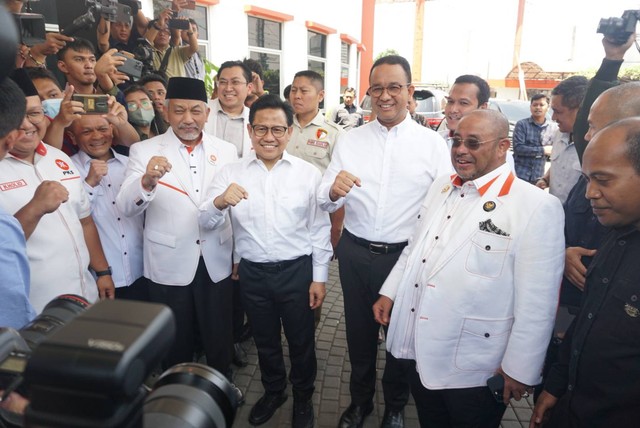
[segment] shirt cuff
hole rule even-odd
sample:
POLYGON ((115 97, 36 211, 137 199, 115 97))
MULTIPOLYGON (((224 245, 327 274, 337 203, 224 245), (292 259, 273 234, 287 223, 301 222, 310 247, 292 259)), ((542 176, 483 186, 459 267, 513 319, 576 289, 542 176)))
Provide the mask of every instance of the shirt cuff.
POLYGON ((312 277, 314 282, 319 282, 326 283, 328 279, 328 266, 324 265, 320 265, 322 266, 313 266, 313 273, 312 277))

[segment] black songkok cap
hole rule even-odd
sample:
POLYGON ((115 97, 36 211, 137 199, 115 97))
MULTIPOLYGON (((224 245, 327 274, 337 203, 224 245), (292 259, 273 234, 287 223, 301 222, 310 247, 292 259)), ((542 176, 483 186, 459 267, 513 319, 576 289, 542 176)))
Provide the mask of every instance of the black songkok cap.
POLYGON ((17 68, 11 73, 9 77, 17 84, 24 93, 26 97, 39 95, 36 89, 26 71, 22 68, 17 68))
POLYGON ((205 86, 203 81, 199 79, 180 77, 173 77, 169 79, 166 97, 166 99, 179 99, 198 100, 207 103, 207 96, 205 86))

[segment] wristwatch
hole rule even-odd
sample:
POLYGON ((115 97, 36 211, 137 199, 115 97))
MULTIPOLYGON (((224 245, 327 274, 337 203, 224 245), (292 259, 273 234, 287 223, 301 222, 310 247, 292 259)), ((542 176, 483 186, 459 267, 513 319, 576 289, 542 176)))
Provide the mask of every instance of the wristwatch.
POLYGON ((95 275, 98 277, 110 275, 112 275, 112 269, 110 265, 106 270, 100 271, 95 271, 95 275))

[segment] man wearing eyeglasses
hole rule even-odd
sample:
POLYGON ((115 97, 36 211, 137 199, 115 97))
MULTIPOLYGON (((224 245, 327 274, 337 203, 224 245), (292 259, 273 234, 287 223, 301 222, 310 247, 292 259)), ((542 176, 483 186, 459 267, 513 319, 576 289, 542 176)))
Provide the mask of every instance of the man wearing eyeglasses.
MULTIPOLYGON (((20 126, 22 133, 2 163, 0 170, 0 205, 4 210, 13 214, 21 224, 27 241, 27 250, 31 272, 30 300, 37 314, 54 298, 61 294, 70 293, 81 295, 92 303, 99 298, 114 298, 114 285, 108 263, 103 251, 96 226, 91 216, 90 204, 81 182, 81 176, 69 157, 61 151, 41 142, 49 123, 45 116, 37 91, 23 69, 17 69, 12 77, 26 95, 26 114, 20 126)), ((112 97, 110 101, 111 107, 115 101, 112 97)))
POLYGON ((208 103, 211 110, 209 117, 204 128, 205 132, 231 143, 236 147, 238 158, 245 156, 252 151, 251 141, 247 129, 249 113, 249 109, 244 105, 246 97, 251 93, 253 85, 251 71, 242 61, 226 61, 220 66, 217 76, 218 97, 208 103))
POLYGON ((290 378, 293 389, 293 405, 292 428, 312 428, 314 419, 312 397, 316 375, 316 364, 313 310, 321 304, 326 294, 325 286, 332 249, 329 241, 330 217, 317 206, 317 189, 321 176, 316 167, 290 154, 285 150, 292 134, 293 114, 291 107, 275 95, 268 94, 259 98, 251 107, 249 131, 255 155, 225 167, 214 179, 214 199, 206 204, 207 214, 211 219, 204 227, 218 227, 229 211, 234 231, 235 253, 240 257, 238 271, 240 290, 256 344, 265 392, 252 409, 248 421, 255 426, 266 423, 286 400, 286 374, 281 343, 281 324, 288 343, 291 362, 290 378))
MULTIPOLYGON (((446 143, 433 131, 421 126, 412 120, 407 108, 409 99, 414 91, 409 63, 400 56, 392 55, 378 59, 371 69, 369 91, 376 120, 346 132, 337 144, 318 192, 321 208, 331 213, 345 206, 344 230, 336 249, 344 300, 347 342, 352 371, 350 379, 351 404, 342 414, 339 424, 341 428, 362 426, 365 417, 373 411, 373 399, 375 394, 377 343, 380 326, 371 315, 371 307, 378 297, 379 289, 398 258, 418 219, 418 210, 421 202, 434 180, 439 176, 451 173, 451 162, 447 153, 446 143)), ((404 427, 403 410, 409 395, 407 363, 399 361, 388 352, 382 382, 385 401, 383 427, 404 427)))
POLYGON ((461 119, 451 140, 451 158, 456 174, 439 178, 431 187, 420 208, 419 222, 400 258, 380 290, 381 296, 373 308, 375 320, 388 326, 387 348, 395 357, 412 361, 411 386, 421 426, 459 426, 498 427, 510 398, 518 400, 527 396, 540 381, 546 348, 553 328, 564 261, 563 212, 560 202, 556 198, 517 178, 506 162, 509 124, 505 116, 494 110, 477 110, 467 114, 461 119), (487 381, 495 375, 496 382, 504 384, 491 391, 487 381))
MULTIPOLYGON (((245 100, 252 91, 253 87, 251 71, 243 61, 225 61, 218 70, 218 97, 208 102, 211 112, 204 128, 205 132, 215 136, 234 145, 239 159, 251 155, 253 150, 248 130, 249 118, 249 108, 245 106, 245 100)), ((239 287, 233 286, 233 322, 234 352, 233 363, 239 367, 245 367, 248 363, 247 355, 241 343, 244 331, 249 329, 248 324, 244 324, 245 314, 239 292, 239 287)))

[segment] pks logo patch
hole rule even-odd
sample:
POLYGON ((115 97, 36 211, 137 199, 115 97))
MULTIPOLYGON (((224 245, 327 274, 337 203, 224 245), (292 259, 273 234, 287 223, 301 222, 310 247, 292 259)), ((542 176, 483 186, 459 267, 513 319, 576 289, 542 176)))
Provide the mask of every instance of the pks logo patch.
POLYGON ((66 171, 70 169, 69 165, 63 160, 59 159, 56 159, 55 162, 58 167, 64 171, 66 171))
POLYGON ((321 140, 327 137, 328 133, 328 131, 322 128, 318 128, 316 132, 316 138, 320 140, 321 140))

